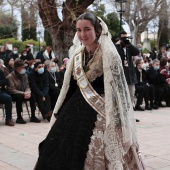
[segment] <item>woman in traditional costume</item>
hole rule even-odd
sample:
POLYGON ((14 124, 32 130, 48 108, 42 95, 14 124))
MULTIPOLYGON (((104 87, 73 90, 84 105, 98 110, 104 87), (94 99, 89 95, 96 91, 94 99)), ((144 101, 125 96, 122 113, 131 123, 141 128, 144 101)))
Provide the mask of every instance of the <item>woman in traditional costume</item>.
POLYGON ((90 13, 85 13, 78 17, 76 25, 77 32, 73 41, 74 45, 70 48, 70 59, 66 71, 62 88, 58 100, 54 109, 50 124, 49 132, 45 140, 39 145, 39 157, 36 165, 35 170, 144 170, 144 167, 138 151, 138 146, 136 138, 135 123, 133 115, 133 110, 127 85, 124 75, 120 57, 111 40, 111 36, 105 23, 99 18, 90 13))

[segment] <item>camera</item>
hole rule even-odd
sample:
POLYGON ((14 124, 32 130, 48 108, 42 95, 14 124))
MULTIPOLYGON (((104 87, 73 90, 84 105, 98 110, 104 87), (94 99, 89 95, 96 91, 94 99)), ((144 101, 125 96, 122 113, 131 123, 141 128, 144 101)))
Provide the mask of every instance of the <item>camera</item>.
POLYGON ((132 36, 127 36, 126 37, 122 37, 119 39, 123 40, 126 40, 133 39, 132 36))
POLYGON ((132 39, 132 36, 128 36, 124 37, 121 37, 120 39, 123 46, 129 45, 130 43, 130 41, 128 40, 132 39))

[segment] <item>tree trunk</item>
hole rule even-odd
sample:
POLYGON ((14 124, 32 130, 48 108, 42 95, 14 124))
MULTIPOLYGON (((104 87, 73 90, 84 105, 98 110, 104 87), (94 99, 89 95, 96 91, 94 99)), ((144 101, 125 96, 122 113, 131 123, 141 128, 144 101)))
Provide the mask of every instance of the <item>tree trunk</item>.
POLYGON ((80 0, 74 1, 76 0, 66 0, 62 5, 63 9, 62 10, 62 18, 63 20, 60 19, 57 12, 57 5, 54 0, 47 1, 45 0, 38 0, 39 12, 40 17, 42 20, 43 25, 45 29, 45 30, 49 32, 51 36, 53 45, 53 49, 57 56, 59 60, 59 64, 61 64, 63 58, 68 56, 68 50, 72 44, 72 41, 74 37, 75 31, 75 24, 76 18, 86 10, 88 6, 92 4, 95 0, 89 0, 83 1, 85 0, 80 0))
POLYGON ((159 22, 158 37, 158 46, 159 48, 163 46, 164 44, 168 44, 169 42, 169 31, 170 31, 168 27, 168 6, 166 1, 164 1, 161 6, 162 9, 164 9, 160 12, 159 17, 159 22))
POLYGON ((133 45, 137 45, 137 38, 138 30, 138 26, 134 25, 133 30, 131 30, 133 39, 132 38, 132 43, 133 45))

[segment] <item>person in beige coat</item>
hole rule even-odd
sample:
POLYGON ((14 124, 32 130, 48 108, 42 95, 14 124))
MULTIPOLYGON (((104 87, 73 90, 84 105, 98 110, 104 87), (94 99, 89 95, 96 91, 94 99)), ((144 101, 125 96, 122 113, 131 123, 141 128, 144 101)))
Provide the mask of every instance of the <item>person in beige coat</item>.
POLYGON ((22 107, 22 102, 25 101, 29 100, 30 101, 31 113, 31 122, 39 123, 40 121, 39 119, 35 117, 35 113, 36 107, 35 98, 30 89, 25 67, 27 66, 22 60, 18 59, 16 59, 14 63, 14 71, 10 73, 7 77, 8 83, 7 87, 8 91, 11 95, 13 99, 16 103, 17 118, 16 123, 23 124, 27 123, 26 122, 22 117, 21 114, 23 112, 22 107))

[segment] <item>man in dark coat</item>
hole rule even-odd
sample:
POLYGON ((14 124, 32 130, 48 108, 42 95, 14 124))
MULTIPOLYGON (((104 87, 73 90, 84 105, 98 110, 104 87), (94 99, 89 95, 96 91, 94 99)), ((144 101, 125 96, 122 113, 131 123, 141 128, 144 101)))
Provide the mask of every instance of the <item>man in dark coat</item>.
POLYGON ((135 67, 136 71, 137 79, 138 83, 136 84, 135 85, 137 96, 137 101, 135 109, 137 110, 141 110, 140 104, 141 105, 144 97, 145 103, 145 109, 147 110, 151 110, 152 108, 157 109, 157 108, 154 104, 153 102, 155 97, 155 89, 153 85, 149 84, 147 77, 147 73, 146 72, 143 68, 144 61, 141 59, 137 59, 135 63, 136 65, 136 69, 135 67), (150 99, 150 103, 149 105, 149 101, 150 99))
POLYGON ((41 49, 42 50, 38 52, 36 56, 36 59, 39 59, 41 62, 42 63, 46 62, 45 61, 43 54, 45 50, 45 46, 42 46, 41 49))
POLYGON ((29 81, 31 89, 31 91, 35 94, 36 98, 36 101, 38 105, 39 110, 40 110, 43 117, 43 118, 48 120, 49 122, 52 114, 51 107, 51 103, 50 98, 48 92, 49 94, 49 82, 47 74, 47 72, 44 68, 43 64, 40 62, 36 62, 34 65, 34 69, 29 73, 28 78, 29 76, 29 81))
POLYGON ((7 80, 2 70, 0 68, 0 102, 4 104, 5 104, 5 108, 6 118, 5 125, 12 126, 14 126, 14 123, 12 119, 12 100, 11 96, 7 93, 5 87, 7 84, 7 80))
POLYGON ((47 73, 49 81, 49 94, 51 101, 51 109, 53 110, 55 106, 57 100, 60 93, 60 88, 61 90, 62 83, 59 73, 58 74, 55 62, 50 61, 52 60, 47 60, 45 63, 45 65, 47 69, 47 73))
POLYGON ((165 77, 163 75, 166 70, 162 69, 164 70, 159 71, 160 60, 156 59, 152 61, 152 65, 147 71, 147 75, 149 83, 155 86, 155 100, 154 104, 159 107, 163 107, 165 106, 161 103, 164 98, 165 100, 167 93, 168 95, 168 88, 164 85, 167 84, 165 77))
POLYGON ((9 57, 13 58, 15 62, 16 57, 17 58, 19 58, 18 52, 18 48, 14 47, 13 50, 8 56, 9 57))
POLYGON ((127 33, 124 31, 123 31, 119 33, 118 38, 118 42, 115 44, 118 52, 121 58, 126 80, 128 85, 131 98, 132 102, 133 103, 134 103, 135 85, 137 82, 136 73, 135 68, 133 62, 133 57, 139 55, 139 51, 138 48, 131 44, 127 37, 127 33))
POLYGON ((149 52, 150 54, 149 58, 153 60, 157 58, 156 49, 155 47, 149 52))

